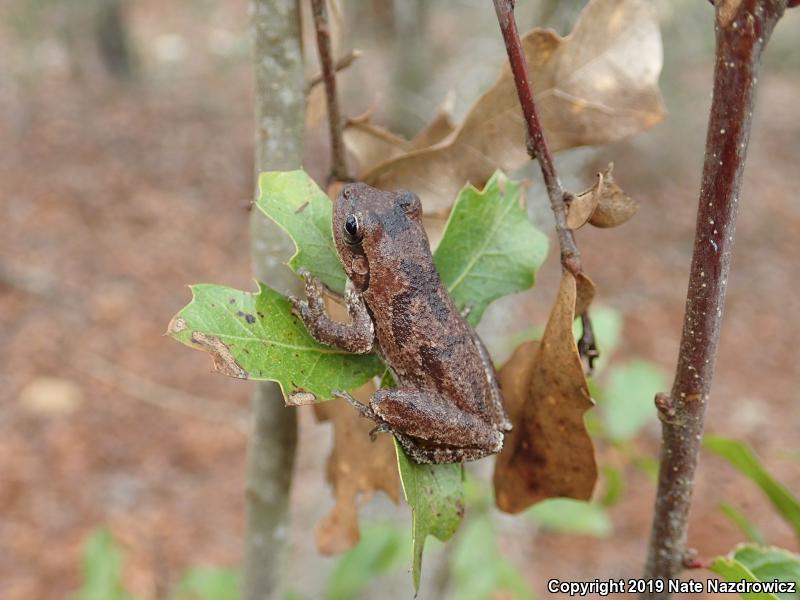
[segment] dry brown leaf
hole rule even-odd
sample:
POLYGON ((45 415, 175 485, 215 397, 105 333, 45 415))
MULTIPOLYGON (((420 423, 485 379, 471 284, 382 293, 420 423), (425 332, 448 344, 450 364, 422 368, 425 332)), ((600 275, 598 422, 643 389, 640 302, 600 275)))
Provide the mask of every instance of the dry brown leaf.
POLYGON ((532 367, 539 345, 539 341, 527 341, 518 346, 498 374, 499 383, 503 393, 504 405, 510 420, 514 423, 519 422, 523 406, 527 397, 533 371, 532 367))
POLYGON ((411 149, 416 150, 427 148, 443 140, 453 132, 456 127, 452 120, 451 115, 454 102, 454 95, 450 92, 446 99, 439 107, 436 115, 431 122, 418 132, 410 142, 411 149))
POLYGON ((627 195, 613 179, 613 162, 603 174, 603 181, 602 192, 596 209, 591 216, 589 223, 597 227, 606 228, 621 225, 631 218, 639 209, 639 203, 627 195))
POLYGON ((305 125, 307 129, 311 129, 317 125, 327 114, 327 108, 325 92, 323 85, 314 85, 309 92, 306 101, 306 110, 305 125))
MULTIPOLYGON (((327 478, 334 490, 335 506, 317 525, 315 533, 317 546, 321 554, 331 555, 344 552, 356 544, 360 538, 358 523, 358 501, 367 502, 375 491, 383 490, 396 503, 399 499, 399 482, 396 458, 391 436, 379 435, 373 443, 368 434, 375 425, 371 420, 362 418, 347 402, 336 400, 314 404, 314 412, 318 422, 331 421, 334 433, 333 446, 327 462, 327 478)), ((326 306, 329 313, 335 319, 345 321, 349 318, 344 307, 326 297, 326 306)), ((371 382, 352 392, 353 396, 366 403, 375 391, 375 386, 371 382)), ((341 184, 332 184, 327 191, 329 195, 337 195, 341 184)))
MULTIPOLYGON (((531 73, 532 83, 547 139, 553 151, 584 145, 604 144, 621 139, 653 126, 663 118, 664 111, 657 84, 662 64, 661 40, 657 20, 647 0, 592 0, 583 11, 572 33, 564 39, 551 31, 532 30, 522 40, 531 73)), ((386 161, 363 175, 367 183, 385 189, 411 189, 420 196, 427 214, 445 213, 466 181, 481 188, 496 169, 512 170, 527 162, 525 127, 510 70, 505 66, 496 82, 472 107, 458 129, 434 146, 386 161)))
POLYGON ((353 154, 359 166, 359 173, 363 173, 378 164, 409 152, 413 150, 411 142, 384 129, 371 123, 371 110, 359 116, 348 120, 343 131, 343 139, 347 150, 353 154))
MULTIPOLYGON (((360 538, 358 523, 358 504, 369 500, 375 491, 383 490, 395 503, 399 501, 399 482, 396 458, 391 436, 379 435, 373 443, 368 432, 375 426, 372 421, 362 418, 345 401, 335 400, 315 405, 315 412, 318 419, 331 421, 334 429, 333 447, 327 463, 327 477, 334 489, 335 506, 317 525, 315 533, 317 546, 321 554, 329 555, 344 552, 356 544, 360 538)), ((374 391, 375 387, 371 384, 355 391, 353 395, 361 401, 366 402, 374 391)))
POLYGON ((584 412, 594 405, 590 397, 582 365, 572 332, 577 291, 575 278, 569 273, 564 273, 557 298, 535 356, 531 357, 530 347, 517 349, 506 367, 501 370, 500 378, 509 410, 514 428, 506 437, 506 445, 498 457, 494 474, 494 485, 498 508, 506 512, 517 513, 542 500, 553 497, 567 497, 586 500, 591 497, 597 476, 593 445, 583 421, 584 412), (524 390, 522 400, 517 396, 524 390))
POLYGON ((598 172, 596 183, 589 189, 579 194, 574 195, 568 207, 566 223, 568 228, 574 230, 578 229, 588 222, 597 207, 601 197, 603 189, 603 174, 598 172))
POLYGON ((343 137, 346 147, 355 157, 359 166, 359 175, 366 173, 377 165, 415 150, 423 149, 439 142, 450 134, 455 128, 450 115, 452 109, 453 99, 450 93, 445 101, 441 104, 434 119, 417 133, 410 141, 387 130, 371 123, 372 110, 348 120, 343 131, 343 137))
POLYGON ((585 273, 581 272, 576 277, 576 290, 575 317, 585 314, 594 299, 596 292, 596 287, 594 283, 585 273))

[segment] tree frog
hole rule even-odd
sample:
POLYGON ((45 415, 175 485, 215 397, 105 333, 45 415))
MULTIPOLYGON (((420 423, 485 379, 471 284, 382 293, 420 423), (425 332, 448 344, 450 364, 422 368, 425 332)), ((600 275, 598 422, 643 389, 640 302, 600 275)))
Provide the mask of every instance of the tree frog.
POLYGON ((455 305, 436 271, 427 235, 422 224, 422 210, 419 198, 408 191, 393 192, 381 191, 362 183, 346 184, 334 203, 332 223, 334 244, 348 278, 343 298, 352 322, 344 323, 332 319, 326 312, 323 300, 324 284, 307 273, 301 273, 305 282, 306 300, 291 298, 295 313, 302 319, 311 335, 322 343, 355 353, 378 352, 388 366, 398 387, 376 390, 367 406, 342 391, 333 394, 350 402, 362 415, 376 422, 374 432, 392 432, 411 459, 421 463, 455 463, 479 459, 502 449, 504 433, 511 430, 493 365, 482 342, 455 305))

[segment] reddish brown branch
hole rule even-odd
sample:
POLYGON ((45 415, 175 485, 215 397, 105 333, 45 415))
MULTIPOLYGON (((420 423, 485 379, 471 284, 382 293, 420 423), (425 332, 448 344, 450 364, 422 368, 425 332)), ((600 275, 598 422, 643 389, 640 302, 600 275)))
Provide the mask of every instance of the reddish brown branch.
POLYGON ((331 142, 331 152, 332 158, 330 179, 337 181, 350 181, 347 171, 346 159, 342 133, 342 121, 339 109, 336 87, 336 69, 333 62, 328 21, 325 0, 311 0, 311 3, 323 81, 325 89, 331 142))
POLYGON ((572 232, 566 225, 566 196, 559 179, 539 118, 529 77, 527 63, 514 16, 514 0, 494 0, 497 17, 504 40, 519 99, 526 124, 528 140, 528 152, 532 159, 538 160, 542 173, 555 219, 555 223, 561 254, 562 266, 576 275, 582 271, 580 255, 572 232))
MULTIPOLYGON (((663 431, 659 478, 646 572, 646 577, 666 580, 677 577, 684 567, 687 522, 706 409, 715 365, 726 289, 732 253, 742 176, 751 126, 751 118, 761 53, 787 4, 786 0, 717 0, 716 5, 716 56, 712 105, 710 112, 693 254, 678 362, 671 396, 661 394, 656 398, 663 431)), ((643 598, 668 598, 672 595, 666 591, 658 594, 643 594, 643 598)))

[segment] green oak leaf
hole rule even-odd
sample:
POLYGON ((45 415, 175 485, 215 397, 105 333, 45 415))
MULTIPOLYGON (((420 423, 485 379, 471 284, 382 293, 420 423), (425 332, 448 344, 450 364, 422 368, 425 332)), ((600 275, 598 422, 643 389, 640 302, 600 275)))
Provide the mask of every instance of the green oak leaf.
POLYGON ((748 540, 758 545, 763 546, 767 545, 766 539, 756 524, 751 521, 743 512, 728 502, 723 502, 718 507, 725 516, 744 533, 748 540))
POLYGON ((548 238, 529 221, 523 200, 520 183, 509 179, 501 172, 497 170, 481 192, 470 184, 462 188, 450 214, 442 239, 435 251, 434 258, 437 270, 459 309, 470 308, 468 319, 473 326, 479 322, 484 311, 491 302, 503 296, 528 289, 534 284, 534 275, 545 259, 548 248, 548 238))
MULTIPOLYGON (((332 389, 352 389, 385 370, 376 355, 354 356, 316 343, 293 315, 285 298, 262 283, 256 294, 207 285, 193 287, 194 300, 175 317, 168 332, 182 343, 211 352, 218 370, 231 376, 278 380, 291 403, 307 403, 329 398, 332 389)), ((461 191, 451 213, 442 240, 434 255, 437 269, 459 308, 470 308, 469 321, 476 326, 489 303, 497 298, 529 288, 547 252, 547 238, 528 221, 518 183, 497 171, 482 192, 469 185, 461 191)), ((321 279, 329 288, 342 293, 346 279, 334 246, 331 228, 332 205, 325 194, 304 171, 268 172, 260 174, 257 206, 291 236, 297 250, 288 265, 296 272, 304 268, 321 279)), ((413 578, 418 588, 424 539, 430 535, 446 541, 456 530, 463 514, 462 465, 419 465, 409 460, 398 446, 398 462, 402 484, 413 513, 413 578)))
POLYGON ((742 442, 719 436, 706 436, 703 441, 704 447, 727 460, 738 470, 756 483, 767 496, 775 508, 789 525, 794 529, 796 535, 800 540, 800 501, 784 486, 776 480, 772 476, 762 465, 759 459, 750 447, 742 442))
POLYGON ((275 381, 279 383, 289 404, 304 404, 329 399, 333 389, 349 390, 359 386, 384 370, 383 364, 376 355, 355 355, 320 344, 309 335, 301 321, 292 314, 290 304, 285 297, 260 282, 259 292, 251 293, 216 285, 204 284, 192 286, 193 300, 173 318, 167 333, 188 346, 207 351, 212 355, 216 370, 233 377, 275 381))
MULTIPOLYGON (((738 546, 730 555, 715 558, 709 568, 727 581, 736 583, 741 581, 762 582, 770 586, 776 579, 781 582, 794 582, 796 588, 800 586, 800 556, 783 549, 774 547, 764 547, 751 544, 738 546)), ((762 600, 766 599, 795 600, 799 597, 797 593, 782 593, 769 591, 743 593, 739 595, 746 600, 762 600)))
POLYGON ((431 535, 444 542, 451 538, 458 528, 463 517, 464 511, 463 468, 462 464, 447 464, 433 465, 416 463, 409 458, 395 439, 395 445, 402 486, 406 500, 412 509, 412 573, 415 591, 419 589, 422 555, 426 536, 431 535))
POLYGON ((328 197, 303 170, 295 170, 284 172, 262 172, 259 177, 259 196, 257 202, 258 208, 283 229, 287 232, 294 242, 296 250, 288 264, 295 272, 304 269, 314 274, 331 289, 343 293, 346 277, 335 249, 332 233, 332 204, 328 197))

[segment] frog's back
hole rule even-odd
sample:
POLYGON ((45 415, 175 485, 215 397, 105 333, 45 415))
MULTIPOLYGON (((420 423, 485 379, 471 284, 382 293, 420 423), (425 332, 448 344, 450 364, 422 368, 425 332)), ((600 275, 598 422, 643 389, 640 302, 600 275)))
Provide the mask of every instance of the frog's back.
POLYGON ((469 326, 459 312, 436 271, 426 241, 427 257, 421 254, 421 247, 380 267, 371 267, 371 282, 386 282, 386 285, 371 285, 364 297, 374 317, 378 342, 382 354, 393 370, 399 385, 434 390, 447 397, 462 410, 484 415, 491 402, 492 386, 488 380, 479 349, 469 326))

